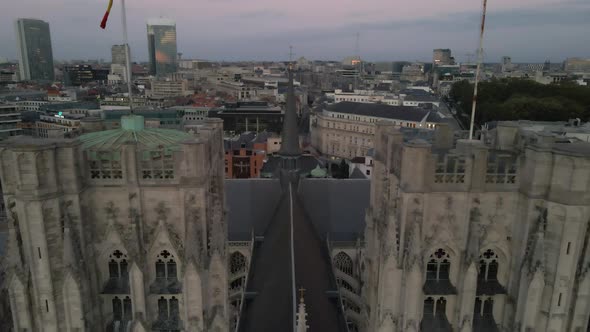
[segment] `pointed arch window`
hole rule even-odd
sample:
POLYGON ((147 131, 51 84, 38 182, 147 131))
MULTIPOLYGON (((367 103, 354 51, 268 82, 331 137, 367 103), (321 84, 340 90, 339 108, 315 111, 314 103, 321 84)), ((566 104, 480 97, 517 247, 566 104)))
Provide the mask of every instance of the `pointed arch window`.
POLYGON ((128 259, 127 255, 120 250, 115 250, 109 255, 108 260, 108 278, 104 287, 103 294, 129 294, 129 286, 128 263, 128 259))
POLYGON ((113 320, 117 321, 121 321, 123 316, 123 310, 122 301, 117 297, 116 297, 112 299, 112 304, 113 320))
POLYGON ((344 252, 339 252, 335 257, 334 255, 333 263, 335 268, 351 276, 353 276, 353 261, 349 255, 344 252))
POLYGON ((435 304, 435 315, 445 315, 446 313, 446 306, 447 302, 445 298, 443 297, 442 297, 438 299, 435 304))
POLYGON ((131 300, 129 296, 127 296, 121 300, 117 295, 111 301, 112 305, 112 309, 113 319, 114 322, 121 321, 132 321, 132 305, 131 300))
POLYGON ((166 299, 163 297, 161 297, 158 301, 158 318, 159 320, 163 320, 167 319, 168 315, 168 306, 167 299, 166 299))
POLYGON ((496 324, 493 315, 494 298, 489 296, 478 296, 475 301, 474 312, 474 331, 485 330, 490 330, 490 328, 495 328, 496 324))
POLYGON ((175 256, 167 250, 163 250, 157 255, 155 263, 155 281, 150 287, 150 291, 155 294, 176 294, 181 292, 181 285, 178 279, 178 268, 175 256))
POLYGON ((439 248, 430 255, 426 265, 426 270, 425 283, 423 289, 424 293, 428 295, 445 295, 456 294, 456 289, 451 283, 450 279, 451 257, 443 248, 439 248))
POLYGON ((498 268, 498 256, 495 252, 489 249, 483 253, 479 256, 480 262, 480 267, 478 273, 478 279, 487 280, 497 280, 498 268))
POLYGON ((423 311, 424 315, 446 315, 446 311, 447 299, 444 297, 437 297, 439 298, 431 297, 427 297, 424 301, 423 311))
POLYGON ((123 301, 123 320, 127 321, 131 321, 132 319, 132 305, 130 297, 127 296, 123 301))
POLYGON ((427 269, 426 280, 449 280, 450 268, 450 256, 444 249, 440 248, 430 255, 429 260, 427 264, 427 269))
POLYGON ((479 258, 478 281, 476 295, 489 295, 502 294, 507 293, 505 289, 500 283, 498 279, 499 263, 498 255, 491 248, 483 251, 479 258))
POLYGON ((156 268, 156 278, 159 279, 166 279, 166 264, 160 259, 158 260, 157 260, 155 264, 156 268))
POLYGON ((172 259, 171 259, 166 263, 166 267, 167 277, 169 279, 176 279, 177 277, 177 267, 176 262, 172 259))
POLYGON ((434 298, 430 297, 429 297, 424 300, 424 302, 423 311, 424 315, 433 315, 434 313, 435 303, 434 298))
POLYGON ((433 297, 429 296, 424 300, 423 307, 423 318, 421 324, 421 331, 451 331, 451 326, 446 316, 446 311, 447 301, 446 297, 433 297))
POLYGON ((158 300, 158 316, 156 321, 154 322, 153 327, 154 330, 162 331, 179 331, 183 325, 180 319, 180 315, 179 300, 175 296, 167 297, 161 296, 158 300))
POLYGON ((160 279, 177 280, 177 266, 174 255, 172 255, 168 250, 164 250, 157 256, 157 260, 155 264, 156 270, 156 278, 160 279))

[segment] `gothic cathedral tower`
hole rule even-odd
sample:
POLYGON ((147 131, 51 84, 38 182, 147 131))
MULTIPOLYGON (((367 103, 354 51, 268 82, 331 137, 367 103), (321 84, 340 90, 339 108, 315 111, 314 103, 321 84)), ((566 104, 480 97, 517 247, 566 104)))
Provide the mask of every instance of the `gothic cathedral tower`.
POLYGON ((143 116, 123 116, 121 129, 86 134, 76 139, 39 140, 21 137, 4 142, 0 148, 2 182, 9 221, 9 235, 6 264, 10 302, 14 328, 18 331, 144 331, 153 330, 228 331, 227 276, 227 229, 224 203, 222 125, 219 120, 211 119, 196 134, 164 129, 144 128, 143 116))

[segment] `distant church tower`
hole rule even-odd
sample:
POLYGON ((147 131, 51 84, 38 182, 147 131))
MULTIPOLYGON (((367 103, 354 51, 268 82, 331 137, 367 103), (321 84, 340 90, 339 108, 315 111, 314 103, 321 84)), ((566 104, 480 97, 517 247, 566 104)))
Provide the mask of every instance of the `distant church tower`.
POLYGON ((224 204, 222 122, 210 118, 196 136, 173 130, 145 128, 143 116, 123 116, 121 129, 90 133, 75 139, 43 140, 20 137, 3 142, 0 147, 0 172, 9 221, 9 235, 5 265, 13 322, 15 331, 195 331, 228 331, 227 256, 227 230, 224 204))

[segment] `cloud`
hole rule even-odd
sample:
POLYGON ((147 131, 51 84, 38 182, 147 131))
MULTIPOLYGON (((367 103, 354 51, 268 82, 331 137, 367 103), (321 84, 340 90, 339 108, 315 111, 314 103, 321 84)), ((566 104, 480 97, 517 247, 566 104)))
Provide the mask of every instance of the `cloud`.
POLYGON ((241 13, 237 15, 239 18, 246 19, 272 19, 283 18, 287 16, 285 12, 274 10, 266 9, 261 10, 253 11, 241 13))
MULTIPOLYGON (((145 23, 147 18, 163 16, 175 19, 177 23, 178 49, 188 57, 219 59, 286 59, 289 45, 294 45, 298 56, 325 58, 341 58, 354 52, 355 36, 359 31, 361 53, 370 59, 429 59, 433 48, 450 46, 456 55, 474 51, 477 43, 481 1, 470 0, 367 0, 359 4, 358 0, 339 0, 338 5, 328 0, 302 0, 284 3, 271 0, 222 0, 197 2, 193 0, 127 0, 129 36, 134 60, 147 60, 147 42, 145 23)), ((590 56, 590 34, 583 32, 590 30, 590 2, 586 0, 490 0, 486 28, 486 51, 492 58, 499 54, 518 54, 523 60, 549 57, 590 56)), ((16 44, 13 23, 17 17, 38 17, 50 22, 55 59, 103 58, 109 61, 111 44, 121 43, 120 1, 116 1, 106 31, 99 30, 98 25, 106 6, 106 0, 20 0, 11 5, 11 10, 0 11, 0 56, 16 58, 16 44)))

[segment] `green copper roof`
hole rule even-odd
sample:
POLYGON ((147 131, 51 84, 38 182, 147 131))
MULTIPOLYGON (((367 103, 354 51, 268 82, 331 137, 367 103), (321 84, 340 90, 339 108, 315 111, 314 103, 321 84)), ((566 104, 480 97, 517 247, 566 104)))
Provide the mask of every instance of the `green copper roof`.
POLYGON ((96 132, 85 134, 80 136, 80 140, 84 149, 107 150, 117 150, 124 144, 128 142, 133 142, 138 144, 138 148, 143 149, 151 149, 164 148, 168 150, 178 150, 180 147, 179 143, 184 140, 192 138, 192 135, 178 130, 155 128, 144 128, 144 116, 130 115, 121 117, 121 128, 117 129, 96 132))
POLYGON ((326 170, 317 165, 310 173, 311 175, 311 177, 318 178, 325 178, 327 174, 326 170))

